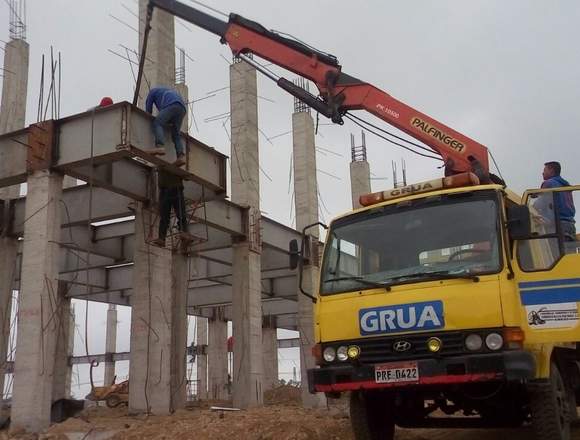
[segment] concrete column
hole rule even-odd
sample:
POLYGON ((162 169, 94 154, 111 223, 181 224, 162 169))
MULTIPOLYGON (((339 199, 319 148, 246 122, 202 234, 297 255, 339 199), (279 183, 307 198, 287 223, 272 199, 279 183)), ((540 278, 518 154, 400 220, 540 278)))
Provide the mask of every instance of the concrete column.
POLYGON ((173 300, 172 343, 173 347, 172 356, 171 374, 172 408, 174 410, 181 409, 185 407, 187 396, 187 373, 186 369, 187 355, 187 296, 188 274, 188 263, 187 256, 180 253, 172 253, 172 282, 173 300))
POLYGON ((264 361, 264 391, 269 390, 278 386, 279 382, 278 375, 279 371, 278 366, 278 352, 277 329, 273 326, 264 326, 262 329, 262 335, 263 341, 262 346, 264 361))
MULTIPOLYGON (((171 87, 175 87, 175 72, 176 68, 175 57, 175 45, 174 16, 157 8, 154 11, 148 40, 146 60, 144 66, 144 73, 140 93, 139 106, 143 107, 148 92, 150 88, 161 85, 171 87)), ((147 8, 148 0, 139 0, 139 53, 141 53, 147 8)))
POLYGON ((364 194, 367 194, 371 192, 370 174, 370 168, 369 163, 365 160, 360 161, 352 161, 350 164, 350 171, 351 187, 352 203, 353 209, 360 208, 359 197, 364 194))
MULTIPOLYGON (((296 225, 298 230, 302 230, 305 226, 318 222, 318 195, 317 190, 314 124, 312 117, 308 112, 297 112, 292 115, 293 139, 293 155, 296 225)), ((307 377, 307 370, 315 367, 315 362, 311 352, 312 347, 315 343, 314 335, 313 304, 310 299, 298 292, 298 328, 300 335, 300 351, 301 385, 302 402, 304 406, 309 408, 325 406, 325 399, 323 394, 310 394, 306 383, 307 377)), ((315 296, 318 290, 319 270, 316 257, 316 264, 305 265, 303 269, 303 288, 315 296)), ((313 228, 307 232, 318 242, 318 228, 313 228)), ((319 246, 312 246, 317 250, 319 246)))
POLYGON ((231 160, 232 200, 236 203, 259 209, 260 204, 259 183, 259 147, 257 85, 256 70, 244 62, 236 62, 230 66, 231 145, 231 160))
POLYGON ((58 290, 60 304, 59 317, 59 323, 56 329, 56 349, 53 381, 52 400, 55 401, 66 398, 70 398, 70 389, 72 370, 72 366, 69 362, 69 357, 73 354, 74 338, 74 311, 71 306, 71 299, 66 297, 67 288, 67 284, 59 281, 58 290))
POLYGON ((14 285, 14 281, 16 277, 17 263, 18 243, 17 239, 7 236, 2 236, 0 239, 0 389, 3 393, 4 387, 6 362, 8 353, 10 332, 10 323, 12 303, 12 297, 14 285))
MULTIPOLYGON (((176 297, 181 289, 175 289, 175 284, 187 281, 178 279, 186 271, 172 270, 172 258, 171 251, 154 246, 149 246, 142 238, 136 240, 134 256, 131 330, 131 351, 129 407, 130 413, 150 412, 154 414, 169 414, 181 403, 176 397, 181 389, 176 382, 176 358, 185 354, 185 343, 178 347, 178 341, 184 336, 176 334, 178 328, 185 328, 185 308, 183 314, 176 314, 176 304, 184 300, 176 297)), ((154 215, 138 204, 135 222, 135 237, 146 237, 143 227, 148 232, 154 215)))
POLYGON ((260 255, 250 250, 247 243, 233 244, 233 285, 235 290, 233 300, 233 334, 234 344, 233 397, 234 406, 244 409, 263 405, 263 371, 262 336, 261 286, 260 255))
POLYGON ((208 325, 208 349, 207 353, 209 377, 208 380, 209 398, 216 400, 229 400, 228 383, 227 332, 227 321, 223 315, 223 312, 216 308, 214 318, 209 320, 208 325))
POLYGON ((66 397, 69 398, 71 397, 71 389, 72 383, 73 367, 68 358, 72 357, 74 354, 75 326, 75 314, 74 305, 70 304, 70 299, 69 301, 69 316, 68 335, 67 358, 67 363, 65 385, 66 397))
POLYGON ((30 431, 37 432, 50 426, 50 411, 53 394, 53 381, 55 362, 55 354, 60 323, 58 317, 61 304, 58 298, 58 281, 59 243, 61 230, 61 209, 62 177, 46 171, 34 171, 28 178, 28 191, 26 201, 24 230, 21 291, 19 297, 19 315, 17 331, 17 344, 15 360, 12 415, 12 429, 23 428, 30 431))
POLYGON ((198 399, 208 399, 208 361, 206 352, 208 348, 208 319, 203 317, 196 317, 196 339, 197 353, 196 357, 197 373, 197 391, 198 399))
POLYGON ((27 42, 19 39, 9 41, 5 46, 4 59, 4 63, 2 95, 0 111, 0 134, 6 133, 18 130, 25 126, 26 105, 28 76, 29 56, 29 46, 27 42))
MULTIPOLYGON (((0 103, 0 134, 11 132, 23 128, 25 124, 29 57, 29 46, 23 39, 9 41, 4 48, 4 62, 2 95, 0 103)), ((15 274, 18 245, 16 238, 10 236, 10 231, 0 231, 0 391, 4 391, 5 370, 10 331, 10 318, 11 314, 13 282, 15 274)), ((20 196, 20 184, 0 189, 0 199, 7 201, 20 196)), ((6 206, 6 216, 9 208, 6 206)))
POLYGON ((233 381, 233 405, 243 409, 263 405, 263 364, 262 360, 261 261, 258 134, 257 121, 257 85, 255 69, 244 63, 236 62, 230 68, 231 140, 232 144, 231 161, 232 191, 232 201, 248 207, 248 240, 233 244, 233 297, 232 301, 233 317, 234 360, 233 381))
POLYGON ((106 360, 104 366, 104 385, 107 386, 112 384, 115 379, 115 363, 112 358, 116 350, 117 324, 117 312, 116 305, 110 304, 107 311, 106 330, 106 337, 105 346, 106 360))

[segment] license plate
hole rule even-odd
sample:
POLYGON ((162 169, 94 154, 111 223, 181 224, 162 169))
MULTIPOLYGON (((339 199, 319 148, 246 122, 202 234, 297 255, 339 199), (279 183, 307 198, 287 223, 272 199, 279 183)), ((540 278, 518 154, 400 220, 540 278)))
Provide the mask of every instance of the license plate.
POLYGON ((395 363, 379 365, 375 366, 375 383, 411 383, 419 381, 419 370, 416 362, 408 362, 404 363, 395 363))

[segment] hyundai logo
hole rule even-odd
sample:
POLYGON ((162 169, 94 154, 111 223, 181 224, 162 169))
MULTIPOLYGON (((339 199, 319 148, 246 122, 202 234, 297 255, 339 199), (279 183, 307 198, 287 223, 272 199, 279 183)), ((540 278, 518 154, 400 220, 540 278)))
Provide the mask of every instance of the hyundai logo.
POLYGON ((393 349, 398 352, 404 352, 410 350, 412 346, 410 342, 403 340, 402 340, 395 342, 393 345, 393 349))

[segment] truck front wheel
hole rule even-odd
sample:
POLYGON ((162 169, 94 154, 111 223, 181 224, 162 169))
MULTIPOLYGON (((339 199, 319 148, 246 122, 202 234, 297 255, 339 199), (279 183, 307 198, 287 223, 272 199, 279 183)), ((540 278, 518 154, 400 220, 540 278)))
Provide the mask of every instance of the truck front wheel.
POLYGON ((551 363, 550 380, 540 383, 536 383, 531 386, 530 393, 530 402, 532 426, 538 440, 570 440, 570 415, 568 389, 565 385, 558 368, 555 363, 551 363))
POLYGON ((352 391, 350 398, 350 415, 354 436, 356 440, 393 440, 394 436, 394 407, 392 399, 388 399, 388 395, 384 392, 366 391, 352 391))

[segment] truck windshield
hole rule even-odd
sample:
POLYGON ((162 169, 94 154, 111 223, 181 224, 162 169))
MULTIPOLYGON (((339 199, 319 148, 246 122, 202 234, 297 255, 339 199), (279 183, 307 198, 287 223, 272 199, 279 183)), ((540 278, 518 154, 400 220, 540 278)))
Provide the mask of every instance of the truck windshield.
POLYGON ((322 295, 358 290, 375 289, 382 286, 447 278, 474 278, 478 275, 499 272, 501 266, 498 206, 496 196, 471 195, 452 196, 418 200, 412 204, 405 202, 368 211, 335 221, 329 232, 322 269, 320 291, 322 295))

